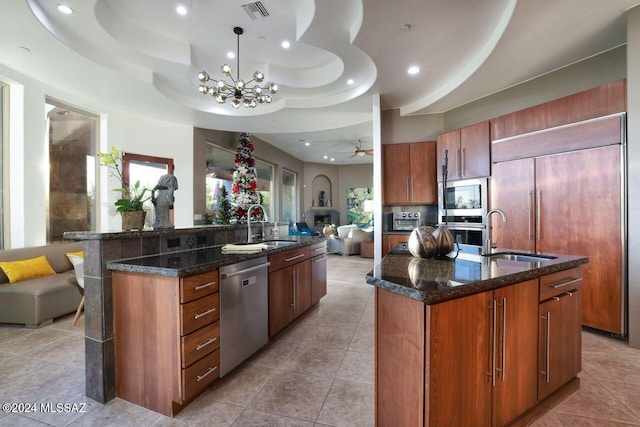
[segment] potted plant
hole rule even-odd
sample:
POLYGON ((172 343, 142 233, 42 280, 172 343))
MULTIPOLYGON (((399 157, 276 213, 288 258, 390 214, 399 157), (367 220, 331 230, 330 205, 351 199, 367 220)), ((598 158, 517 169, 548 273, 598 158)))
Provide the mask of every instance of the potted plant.
POLYGON ((130 187, 125 183, 121 168, 119 164, 122 160, 122 151, 116 147, 112 147, 109 153, 98 153, 101 165, 105 166, 112 169, 112 175, 119 179, 122 187, 113 189, 119 196, 115 203, 116 209, 122 216, 122 230, 142 229, 144 226, 145 215, 146 213, 143 208, 144 202, 150 199, 150 190, 146 187, 142 186, 139 180, 130 187))

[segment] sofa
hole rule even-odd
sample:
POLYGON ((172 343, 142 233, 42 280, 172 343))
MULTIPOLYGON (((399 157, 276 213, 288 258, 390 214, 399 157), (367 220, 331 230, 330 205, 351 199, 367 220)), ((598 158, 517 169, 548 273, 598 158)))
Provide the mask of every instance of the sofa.
POLYGON ((333 236, 327 240, 327 250, 330 252, 338 253, 345 256, 360 254, 361 248, 361 242, 371 240, 373 239, 373 229, 363 229, 359 228, 355 225, 346 225, 344 226, 337 227, 337 236, 333 236))
POLYGON ((52 323, 53 319, 60 316, 75 312, 82 298, 82 292, 76 282, 74 268, 65 253, 82 251, 83 247, 82 242, 73 242, 26 248, 0 250, 0 262, 16 261, 30 259, 44 255, 56 274, 33 278, 9 284, 8 276, 0 268, 0 323, 23 324, 28 327, 38 327, 52 323))

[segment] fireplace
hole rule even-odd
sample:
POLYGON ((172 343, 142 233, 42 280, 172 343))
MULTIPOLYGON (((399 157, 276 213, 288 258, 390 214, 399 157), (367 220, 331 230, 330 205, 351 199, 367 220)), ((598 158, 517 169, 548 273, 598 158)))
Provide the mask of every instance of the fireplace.
POLYGON ((339 222, 339 211, 329 208, 313 208, 305 212, 305 220, 312 230, 313 231, 319 231, 321 232, 325 225, 329 224, 333 224, 336 226, 340 225, 339 222))

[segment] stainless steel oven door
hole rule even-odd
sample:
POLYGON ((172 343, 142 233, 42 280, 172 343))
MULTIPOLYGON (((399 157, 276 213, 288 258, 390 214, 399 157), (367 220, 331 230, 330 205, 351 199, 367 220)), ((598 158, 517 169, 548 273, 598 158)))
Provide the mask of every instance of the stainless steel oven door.
POLYGON ((468 225, 450 225, 448 227, 452 234, 455 242, 463 249, 465 248, 472 249, 468 252, 473 252, 477 249, 479 253, 486 238, 486 227, 483 225, 474 226, 468 225))

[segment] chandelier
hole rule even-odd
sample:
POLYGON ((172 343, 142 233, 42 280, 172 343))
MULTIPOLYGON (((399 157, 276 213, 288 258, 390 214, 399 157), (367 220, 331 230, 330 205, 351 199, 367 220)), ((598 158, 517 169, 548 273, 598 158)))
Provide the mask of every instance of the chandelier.
POLYGON ((227 99, 231 99, 231 104, 234 109, 238 109, 242 105, 247 108, 255 108, 257 104, 273 102, 270 94, 275 94, 278 89, 277 85, 273 83, 269 83, 262 87, 258 84, 251 86, 252 83, 261 83, 264 79, 264 74, 259 71, 255 71, 251 80, 246 82, 240 79, 240 60, 239 43, 240 35, 243 34, 243 29, 239 27, 234 27, 233 31, 237 36, 237 49, 236 53, 237 63, 237 77, 234 79, 230 65, 224 64, 221 68, 222 74, 230 78, 232 83, 230 84, 222 80, 216 80, 210 77, 206 71, 200 71, 197 78, 200 82, 198 89, 200 93, 213 96, 220 105, 226 103, 227 99))

